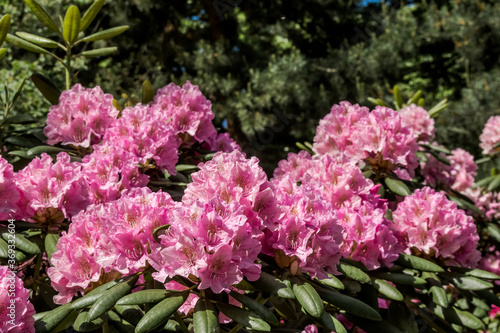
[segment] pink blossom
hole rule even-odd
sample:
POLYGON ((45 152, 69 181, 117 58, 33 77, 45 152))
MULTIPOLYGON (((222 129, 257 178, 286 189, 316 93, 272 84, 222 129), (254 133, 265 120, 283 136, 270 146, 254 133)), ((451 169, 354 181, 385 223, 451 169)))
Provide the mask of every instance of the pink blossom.
POLYGON ((59 105, 51 106, 47 119, 47 125, 43 132, 48 138, 47 143, 53 145, 60 142, 64 145, 82 146, 86 148, 100 141, 106 130, 114 121, 118 114, 118 110, 113 107, 113 95, 103 93, 100 87, 85 89, 79 84, 75 84, 71 90, 64 91, 59 98, 59 105))
POLYGON ((241 147, 231 138, 230 138, 228 133, 224 133, 220 134, 215 133, 208 138, 203 146, 204 147, 209 150, 215 151, 226 152, 231 152, 235 150, 241 151, 241 147))
MULTIPOLYGON (((193 310, 196 305, 197 301, 199 300, 199 296, 193 293, 190 293, 186 300, 183 304, 178 310, 180 313, 187 316, 193 310)), ((177 290, 181 291, 189 289, 187 287, 173 280, 165 284, 165 288, 168 290, 177 290)))
POLYGON ((15 175, 13 171, 13 166, 7 162, 4 158, 0 157, 0 220, 6 220, 13 217, 15 215, 19 214, 18 209, 17 203, 20 199, 20 194, 16 186, 15 181, 15 175))
POLYGON ((496 306, 497 305, 492 305, 491 312, 490 310, 489 315, 490 319, 494 319, 500 315, 500 307, 496 306))
POLYGON ((393 213, 394 228, 399 234, 408 254, 416 251, 433 258, 440 258, 450 265, 460 265, 466 267, 476 267, 481 255, 477 249, 479 237, 472 217, 466 215, 464 211, 458 209, 455 203, 446 199, 445 195, 428 187, 423 188, 415 190, 414 194, 407 196, 393 213))
POLYGON ((488 120, 484 128, 482 133, 479 138, 480 142, 479 146, 483 149, 483 154, 487 155, 494 154, 498 149, 494 147, 500 142, 500 116, 491 116, 488 120))
POLYGON ((34 325, 35 321, 33 317, 35 313, 34 307, 29 300, 30 294, 28 290, 23 285, 23 281, 19 278, 6 266, 0 266, 0 332, 11 333, 35 333, 34 325))
POLYGON ((414 104, 412 104, 399 110, 399 114, 401 115, 401 119, 405 126, 411 127, 416 138, 419 143, 428 143, 432 141, 434 137, 434 121, 429 115, 428 111, 421 107, 414 104))

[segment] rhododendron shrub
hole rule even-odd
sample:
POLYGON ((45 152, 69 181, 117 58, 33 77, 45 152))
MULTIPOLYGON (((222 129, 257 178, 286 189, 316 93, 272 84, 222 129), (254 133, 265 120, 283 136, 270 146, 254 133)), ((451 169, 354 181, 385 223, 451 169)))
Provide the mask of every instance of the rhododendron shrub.
POLYGON ((413 133, 416 137, 418 143, 428 143, 432 142, 434 138, 435 125, 434 119, 431 118, 427 110, 422 107, 412 104, 410 105, 405 107, 400 110, 399 111, 403 124, 413 129, 413 133))
POLYGON ((500 116, 491 116, 488 120, 484 128, 482 133, 479 138, 481 143, 479 145, 485 155, 494 154, 497 149, 496 145, 500 142, 500 116))
POLYGON ((18 202, 20 198, 20 194, 15 183, 14 178, 13 166, 7 162, 4 158, 0 157, 0 220, 6 220, 10 217, 14 216, 18 209, 18 202))

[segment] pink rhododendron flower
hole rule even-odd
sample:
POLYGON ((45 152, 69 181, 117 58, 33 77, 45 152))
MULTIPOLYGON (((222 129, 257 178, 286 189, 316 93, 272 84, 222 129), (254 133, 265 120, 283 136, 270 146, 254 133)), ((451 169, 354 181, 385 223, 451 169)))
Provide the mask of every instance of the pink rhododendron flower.
POLYGON ((92 205, 72 219, 68 232, 63 234, 57 245, 57 250, 52 256, 51 262, 52 266, 48 270, 48 274, 51 279, 53 288, 60 293, 53 298, 57 304, 63 304, 68 302, 79 292, 83 293, 89 286, 91 282, 96 282, 102 277, 100 273, 115 275, 129 275, 141 271, 146 262, 148 245, 153 239, 152 233, 155 228, 168 223, 168 215, 175 205, 169 195, 161 192, 153 193, 147 188, 136 188, 127 192, 118 200, 96 205, 92 205))
MULTIPOLYGON (((200 297, 193 293, 190 293, 186 300, 183 304, 178 310, 181 314, 186 315, 188 315, 194 308, 199 298, 200 297)), ((181 291, 189 289, 187 287, 173 280, 165 284, 165 288, 168 290, 177 290, 181 291)))
MULTIPOLYGON (((187 81, 182 88, 172 83, 158 90, 151 107, 160 110, 164 115, 165 120, 170 123, 175 134, 182 134, 186 133, 198 142, 208 141, 209 138, 216 135, 216 130, 212 123, 214 115, 211 109, 211 102, 205 98, 197 86, 187 81)), ((184 137, 184 143, 189 144, 191 140, 184 137)))
POLYGON ((450 265, 460 265, 466 267, 476 267, 481 256, 477 248, 479 237, 472 217, 466 215, 464 211, 458 209, 455 203, 448 200, 443 193, 437 192, 427 186, 423 188, 415 190, 414 194, 407 196, 393 213, 394 229, 400 233, 401 239, 406 248, 405 252, 409 254, 416 251, 434 258, 440 258, 450 265))
POLYGON ((345 155, 348 159, 357 163, 363 160, 373 167, 375 171, 394 172, 401 178, 410 179, 414 174, 414 170, 418 165, 415 153, 418 149, 416 138, 411 127, 405 125, 399 113, 386 107, 377 106, 371 113, 365 108, 342 101, 339 105, 335 105, 327 116, 320 121, 314 141, 314 149, 317 154, 345 155))
POLYGON ((14 215, 19 214, 18 209, 17 203, 20 198, 20 194, 16 186, 14 179, 15 179, 15 175, 13 171, 13 166, 7 162, 4 158, 0 157, 0 220, 6 220, 13 217, 14 215))
POLYGON ((241 151, 241 147, 231 138, 230 138, 228 133, 224 133, 220 134, 214 133, 214 135, 210 136, 206 141, 203 146, 205 148, 209 150, 215 151, 226 152, 231 152, 235 150, 241 151))
POLYGON ((490 319, 494 319, 499 316, 500 316, 500 307, 496 306, 497 305, 492 305, 491 312, 490 310, 489 315, 490 319))
POLYGON ((172 126, 161 111, 148 105, 143 105, 139 104, 134 107, 129 107, 123 110, 121 116, 107 131, 103 140, 104 144, 110 146, 117 146, 135 155, 141 164, 146 164, 153 160, 159 168, 163 170, 167 170, 170 174, 175 174, 175 165, 178 159, 177 149, 180 144, 180 139, 176 136, 172 126))
POLYGON ((29 299, 30 297, 29 291, 23 286, 23 281, 19 278, 6 266, 0 266, 0 332, 11 333, 35 333, 34 325, 35 321, 33 317, 35 310, 29 299))
POLYGON ((114 121, 118 114, 118 110, 113 107, 113 95, 103 93, 100 87, 96 87, 91 89, 85 89, 79 84, 75 84, 72 89, 62 92, 59 98, 59 105, 51 106, 47 119, 47 125, 43 132, 48 138, 47 143, 53 145, 60 142, 64 145, 69 145, 87 147, 99 142, 106 130, 114 121))
POLYGON ((414 104, 412 104, 399 110, 403 124, 413 129, 413 132, 417 139, 418 143, 428 143, 432 141, 434 137, 434 119, 430 118, 428 111, 421 107, 414 104))
POLYGON ((85 208, 89 203, 86 184, 79 163, 70 162, 70 156, 66 153, 62 152, 57 155, 57 160, 54 164, 51 157, 44 153, 39 157, 34 158, 26 167, 18 172, 15 178, 16 184, 21 192, 22 198, 22 209, 26 213, 26 217, 34 219, 34 215, 47 217, 54 216, 58 210, 64 217, 69 218, 85 208))
MULTIPOLYGON (((319 332, 318 328, 314 325, 311 324, 311 325, 306 326, 302 332, 300 333, 317 333, 319 332)), ((334 332, 332 331, 332 333, 336 333, 334 332)))
POLYGON ((491 116, 488 120, 484 128, 482 133, 479 138, 480 142, 479 146, 483 149, 483 154, 487 155, 495 153, 497 149, 493 147, 500 142, 500 116, 491 116))

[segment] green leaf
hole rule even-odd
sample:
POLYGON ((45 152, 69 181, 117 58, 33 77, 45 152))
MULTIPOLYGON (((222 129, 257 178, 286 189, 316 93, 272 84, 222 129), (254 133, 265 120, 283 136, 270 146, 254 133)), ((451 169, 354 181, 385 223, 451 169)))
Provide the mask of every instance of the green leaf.
POLYGON ((496 241, 500 242, 500 230, 499 226, 493 223, 489 223, 487 226, 487 230, 490 237, 494 238, 496 241))
POLYGON ((16 35, 26 40, 27 41, 42 47, 49 48, 54 48, 58 47, 58 43, 50 39, 24 32, 16 32, 16 35))
POLYGON ((41 23, 51 30, 60 34, 60 32, 59 28, 44 9, 37 1, 33 0, 25 0, 25 2, 31 10, 41 23))
MULTIPOLYGON (((104 30, 88 36, 81 39, 79 42, 91 42, 99 40, 108 39, 112 38, 123 33, 124 32, 129 29, 129 26, 120 26, 116 27, 104 30)), ((142 104, 148 104, 146 103, 142 102, 144 103, 142 104)))
POLYGON ((136 275, 134 277, 126 281, 120 283, 114 286, 104 293, 92 306, 89 311, 88 316, 88 321, 92 321, 100 316, 106 312, 114 306, 119 299, 129 292, 133 288, 139 277, 140 276, 136 275))
POLYGON ((217 303, 217 306, 221 312, 238 323, 250 329, 257 331, 261 331, 270 332, 271 330, 270 325, 253 313, 231 305, 221 303, 217 303))
POLYGON ((213 304, 209 301, 203 298, 199 298, 197 302, 194 309, 193 318, 193 323, 194 333, 216 333, 220 332, 219 322, 216 310, 213 304))
POLYGON ((122 317, 132 324, 135 325, 141 320, 144 315, 144 313, 141 308, 137 305, 115 305, 114 310, 119 313, 122 317))
POLYGON ((452 154, 451 153, 451 151, 445 147, 442 147, 438 145, 428 144, 421 144, 421 146, 430 150, 434 150, 438 152, 444 153, 448 155, 452 154))
POLYGON ((37 119, 32 116, 28 114, 17 114, 13 116, 7 118, 4 123, 7 124, 29 124, 37 122, 37 119))
POLYGON ((375 105, 383 106, 387 107, 388 105, 381 99, 376 99, 371 97, 367 97, 368 101, 369 101, 375 105))
POLYGON ((29 42, 10 34, 7 34, 6 40, 11 43, 23 49, 25 49, 32 52, 44 54, 48 54, 50 53, 46 50, 34 44, 29 42))
POLYGON ((32 74, 31 79, 37 88, 48 101, 53 105, 57 105, 59 102, 59 97, 61 92, 52 81, 47 78, 41 74, 36 72, 32 74))
POLYGON ((135 326, 130 323, 120 316, 115 312, 111 310, 109 311, 108 311, 107 315, 110 321, 112 321, 112 325, 116 327, 120 333, 134 333, 135 329, 135 326))
POLYGON ((89 310, 87 309, 83 309, 78 316, 75 321, 73 325, 73 328, 79 332, 87 332, 91 331, 96 330, 102 326, 104 322, 102 318, 98 317, 91 321, 90 322, 88 317, 89 313, 89 310))
POLYGON ((378 321, 382 320, 380 314, 374 309, 368 305, 361 301, 355 298, 342 294, 338 292, 319 288, 316 289, 321 298, 328 303, 338 308, 346 311, 360 317, 372 320, 378 321))
POLYGON ((18 233, 16 234, 12 234, 4 228, 2 228, 0 232, 1 232, 1 237, 7 242, 9 242, 9 240, 15 240, 15 248, 28 254, 34 254, 32 255, 40 254, 41 252, 39 247, 34 243, 33 243, 22 235, 18 233))
POLYGON ((378 279, 374 279, 372 284, 380 293, 393 300, 399 301, 403 301, 404 297, 399 290, 386 281, 378 279))
POLYGON ((417 104, 420 98, 421 98, 422 92, 423 91, 419 90, 407 101, 407 105, 416 104, 417 104))
POLYGON ((489 282, 482 280, 472 276, 468 276, 456 273, 440 273, 458 288, 464 290, 482 290, 489 289, 493 288, 493 284, 489 282))
POLYGON ((154 94, 154 90, 149 80, 147 80, 143 82, 142 87, 142 104, 147 104, 152 101, 153 101, 155 93, 154 94))
POLYGON ((404 196, 410 195, 411 193, 409 189, 405 183, 399 180, 391 178, 385 178, 385 183, 388 188, 397 195, 404 196))
POLYGON ((170 228, 170 224, 165 224, 167 225, 158 226, 160 227, 155 228, 152 234, 155 241, 159 243, 160 243, 160 239, 157 237, 159 236, 158 233, 163 230, 168 230, 170 228))
POLYGON ((53 253, 57 251, 57 243, 60 237, 58 234, 50 233, 45 236, 45 252, 46 250, 48 257, 49 255, 49 261, 51 258, 53 253))
POLYGON ((0 238, 0 258, 8 258, 8 243, 4 241, 4 240, 0 238))
POLYGON ((27 153, 28 156, 33 157, 39 155, 43 153, 49 153, 47 154, 54 153, 64 152, 66 151, 65 149, 51 146, 37 146, 39 147, 35 147, 28 150, 27 153))
POLYGON ((168 319, 184 302, 187 298, 190 292, 184 292, 179 294, 177 296, 173 296, 166 299, 159 303, 149 310, 139 322, 136 327, 136 333, 142 333, 149 332, 155 329, 168 320, 168 319))
POLYGON ((492 292, 487 290, 479 290, 474 292, 484 300, 490 304, 493 304, 500 307, 500 297, 499 297, 492 292))
POLYGON ((500 280, 500 276, 492 272, 487 271, 479 269, 466 269, 465 271, 465 275, 469 276, 478 277, 476 278, 495 280, 500 280))
POLYGON ((441 318, 445 319, 451 323, 466 327, 471 329, 478 330, 484 330, 484 325, 482 321, 469 312, 460 310, 456 308, 452 307, 444 308, 440 306, 435 306, 434 313, 441 318))
POLYGON ((247 296, 234 291, 231 291, 230 295, 236 300, 253 311, 266 321, 273 325, 280 325, 277 319, 271 311, 253 298, 247 296))
POLYGON ((333 316, 327 312, 325 310, 321 316, 318 321, 319 323, 330 331, 338 333, 347 333, 347 331, 340 321, 339 321, 333 316))
POLYGON ((95 18, 103 6, 105 2, 105 0, 96 0, 88 9, 84 14, 81 20, 80 29, 80 31, 83 31, 87 29, 95 18))
POLYGON ((402 273, 393 273, 377 272, 379 273, 374 273, 374 275, 388 281, 392 282, 396 284, 411 285, 416 286, 421 285, 425 285, 426 281, 422 278, 402 273))
POLYGON ((0 60, 1 60, 5 57, 7 50, 6 48, 1 48, 0 51, 0 60))
POLYGON ((296 320, 298 319, 297 312, 295 308, 295 303, 293 307, 292 307, 290 303, 290 300, 276 296, 272 296, 274 297, 269 298, 269 302, 273 305, 274 309, 280 316, 286 320, 296 320))
POLYGON ((0 47, 4 42, 5 40, 8 32, 10 28, 11 23, 10 16, 9 14, 5 14, 0 21, 0 47))
POLYGON ((311 150, 303 144, 299 142, 296 142, 296 146, 300 149, 308 152, 311 154, 314 154, 312 150, 311 150))
POLYGON ((399 254, 399 258, 397 259, 395 263, 401 266, 414 269, 421 271, 434 272, 438 273, 440 272, 444 272, 444 269, 438 265, 432 262, 422 258, 406 254, 399 254))
POLYGON ((77 39, 80 31, 81 18, 79 9, 75 5, 71 5, 68 9, 65 15, 63 26, 63 36, 64 40, 71 44, 77 39))
POLYGON ((102 48, 86 51, 80 53, 79 55, 90 58, 95 57, 106 56, 117 52, 118 48, 116 47, 108 47, 106 48, 102 48))
POLYGON ((424 107, 425 102, 423 98, 421 98, 418 100, 418 104, 417 105, 421 107, 424 107))
POLYGON ((497 189, 500 185, 500 175, 496 175, 489 184, 487 188, 487 191, 493 191, 497 189))
POLYGON ((316 318, 322 317, 321 316, 324 311, 323 303, 320 297, 314 288, 308 283, 302 284, 293 284, 293 290, 297 300, 302 306, 308 314, 316 318))
POLYGON ((370 277, 360 269, 356 267, 346 264, 341 262, 338 267, 339 267, 340 272, 342 272, 345 276, 357 281, 364 283, 370 283, 370 277))
POLYGON ((45 314, 39 321, 35 322, 35 331, 38 333, 47 333, 51 332, 69 315, 72 310, 69 303, 58 307, 45 314))
POLYGON ((476 185, 480 187, 483 187, 489 184, 493 179, 497 177, 496 175, 494 176, 490 176, 482 179, 476 182, 476 185))
POLYGON ((136 305, 148 303, 156 303, 161 301, 167 297, 169 293, 165 290, 157 289, 151 289, 147 290, 142 290, 125 296, 118 300, 115 304, 122 305, 136 305))
POLYGON ((432 286, 429 290, 432 296, 434 303, 443 307, 448 307, 449 305, 448 298, 445 290, 440 286, 432 286))
POLYGON ((418 333, 419 329, 417 323, 413 314, 409 310, 405 303, 397 302, 391 302, 388 311, 388 321, 395 326, 401 330, 401 332, 410 333, 418 333))
POLYGON ((182 164, 178 164, 177 166, 176 164, 176 171, 180 172, 184 171, 197 170, 199 169, 197 165, 182 164))
POLYGON ((345 287, 343 283, 337 278, 334 276, 330 274, 329 273, 329 278, 319 280, 319 282, 325 285, 338 289, 343 290, 345 287))
POLYGON ((396 84, 393 88, 394 102, 396 109, 396 110, 400 110, 403 105, 403 103, 401 93, 397 85, 396 84))
POLYGON ((20 147, 31 148, 39 144, 39 142, 30 138, 28 138, 21 136, 17 136, 15 137, 11 137, 5 138, 5 140, 4 141, 20 147))
POLYGON ((292 289, 288 287, 281 281, 277 278, 265 272, 261 272, 260 278, 256 281, 251 284, 255 285, 259 289, 263 290, 263 291, 268 293, 272 296, 277 294, 279 297, 292 299, 296 297, 295 296, 292 289))
POLYGON ((430 117, 432 118, 436 117, 439 113, 441 111, 447 107, 448 106, 447 101, 447 99, 445 98, 428 111, 430 117))

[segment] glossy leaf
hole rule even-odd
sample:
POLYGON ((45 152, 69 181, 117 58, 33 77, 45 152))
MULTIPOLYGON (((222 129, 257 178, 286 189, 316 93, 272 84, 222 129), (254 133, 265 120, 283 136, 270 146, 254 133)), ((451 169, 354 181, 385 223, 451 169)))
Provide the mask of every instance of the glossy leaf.
POLYGON ((60 34, 60 32, 59 28, 55 22, 53 21, 45 10, 37 1, 33 0, 25 0, 25 2, 31 10, 41 23, 51 30, 60 34))
POLYGON ((31 77, 32 82, 34 83, 37 88, 48 101, 53 105, 57 105, 59 102, 59 97, 61 92, 55 85, 51 80, 42 75, 38 73, 34 73, 31 77))
POLYGON ((100 316, 106 312, 114 306, 118 300, 128 293, 133 288, 139 277, 140 276, 136 275, 134 277, 126 281, 120 283, 114 286, 104 293, 92 306, 89 311, 88 316, 88 320, 92 321, 100 316))
POLYGON ((273 325, 278 325, 279 323, 277 319, 271 311, 266 307, 254 299, 245 295, 239 293, 234 291, 231 291, 230 295, 237 301, 241 303, 248 308, 253 311, 266 321, 273 325))
POLYGON ((8 258, 8 243, 4 241, 4 240, 0 238, 0 258, 8 258))
POLYGON ((83 309, 78 316, 75 321, 73 325, 73 327, 76 331, 81 332, 88 332, 93 331, 98 329, 102 326, 104 322, 102 318, 98 317, 91 321, 89 321, 88 314, 89 314, 89 310, 85 309, 83 309))
POLYGON ((277 278, 265 272, 261 272, 260 278, 256 281, 252 283, 258 288, 272 295, 277 295, 280 297, 293 299, 295 296, 293 290, 288 287, 281 281, 277 278))
POLYGON ((395 263, 401 266, 410 268, 422 271, 435 272, 439 273, 444 271, 444 269, 438 265, 432 262, 422 258, 406 254, 399 254, 399 258, 397 259, 395 263))
POLYGON ((472 276, 468 276, 460 274, 454 273, 443 273, 443 276, 447 278, 453 284, 459 289, 468 290, 482 290, 489 289, 493 288, 493 284, 489 282, 480 279, 472 276))
POLYGON ((99 40, 109 39, 119 35, 129 29, 129 26, 120 26, 108 29, 107 29, 82 38, 79 42, 91 42, 99 40))
POLYGON ((381 272, 374 274, 374 275, 385 280, 392 282, 396 284, 411 285, 417 286, 418 285, 425 285, 426 281, 423 279, 419 277, 406 274, 402 273, 385 273, 381 272))
POLYGON ((490 304, 496 305, 496 306, 500 307, 500 297, 499 297, 492 292, 488 290, 479 290, 474 292, 484 300, 490 304))
POLYGON ((118 313, 125 319, 129 322, 134 325, 137 325, 139 321, 143 318, 144 314, 144 313, 141 308, 137 305, 115 305, 114 310, 118 313))
POLYGON ((320 317, 324 311, 323 303, 320 297, 314 288, 308 283, 302 284, 294 284, 293 289, 295 296, 298 301, 306 311, 308 314, 316 318, 320 317))
POLYGON ((386 281, 379 279, 374 279, 372 284, 380 293, 393 300, 399 301, 403 301, 404 297, 399 290, 386 281))
POLYGON ((7 242, 9 242, 9 240, 15 240, 15 248, 28 254, 32 254, 34 255, 39 254, 41 253, 40 249, 37 245, 26 238, 22 235, 18 233, 16 234, 10 234, 7 230, 2 228, 4 230, 1 231, 1 237, 7 242))
POLYGON ((472 270, 467 270, 465 273, 465 275, 471 276, 483 279, 498 280, 500 280, 500 276, 492 272, 487 271, 479 269, 470 269, 472 270))
POLYGON ((422 92, 423 91, 419 90, 407 101, 407 105, 416 104, 417 104, 420 98, 421 98, 422 92))
POLYGON ((172 296, 166 299, 159 303, 149 310, 139 322, 136 327, 136 333, 142 333, 149 332, 155 329, 168 320, 168 319, 184 302, 188 296, 190 292, 183 292, 176 296, 172 296))
POLYGON ((93 2, 93 3, 84 14, 81 20, 80 29, 80 31, 83 31, 87 29, 95 18, 103 6, 105 2, 105 0, 97 0, 93 2))
POLYGON ((68 8, 68 9, 65 15, 63 26, 63 36, 64 40, 71 44, 77 40, 80 30, 81 18, 79 8, 73 5, 68 8))
POLYGON ((6 39, 9 42, 20 48, 25 49, 32 52, 44 54, 48 54, 50 53, 46 50, 36 45, 25 40, 10 34, 7 34, 6 39))
POLYGON ((28 150, 27 153, 28 156, 33 157, 39 155, 43 153, 49 153, 47 154, 54 153, 64 152, 66 151, 65 149, 51 146, 37 146, 39 147, 35 147, 28 150))
POLYGON ((10 16, 9 14, 5 14, 0 21, 0 46, 3 44, 6 38, 8 32, 10 28, 11 22, 10 16))
POLYGON ((231 305, 221 303, 217 303, 217 306, 221 312, 238 323, 248 328, 257 331, 271 332, 271 329, 270 325, 253 313, 231 305))
POLYGON ((125 296, 118 300, 115 304, 122 305, 136 305, 148 303, 156 303, 161 301, 167 297, 169 293, 165 290, 157 289, 151 289, 147 290, 141 290, 125 296))
POLYGON ((7 50, 6 48, 1 48, 0 51, 0 60, 1 60, 5 57, 7 50))
POLYGON ((16 32, 16 35, 26 40, 27 41, 42 47, 49 48, 54 48, 58 47, 58 43, 50 39, 24 32, 16 32))
POLYGON ((460 310, 456 308, 452 307, 444 308, 439 306, 435 306, 434 313, 441 318, 445 319, 451 323, 466 327, 471 329, 478 330, 484 330, 484 325, 482 321, 469 312, 460 310))
POLYGON ((194 333, 216 333, 220 332, 219 322, 217 313, 215 308, 213 304, 209 301, 200 297, 197 302, 194 309, 193 318, 193 323, 194 333))
POLYGON ((364 318, 377 321, 381 320, 380 314, 374 309, 365 303, 355 298, 334 291, 323 289, 317 288, 318 293, 323 300, 330 304, 355 315, 364 318))
POLYGON ((500 185, 500 175, 496 175, 489 184, 487 188, 487 191, 493 191, 497 189, 500 185))
POLYGON ((340 321, 339 321, 333 316, 327 312, 325 310, 321 316, 318 321, 321 325, 328 329, 328 331, 339 333, 347 333, 347 331, 340 321))
POLYGON ((385 178, 385 183, 390 190, 396 194, 402 196, 406 196, 411 194, 410 190, 409 189, 405 183, 399 180, 390 178, 385 178))
POLYGON ((356 267, 342 263, 339 264, 339 269, 345 276, 357 281, 364 283, 370 283, 370 277, 364 272, 360 269, 356 267))
POLYGON ((46 313, 39 321, 35 322, 35 331, 38 333, 48 333, 53 331, 68 315, 72 310, 69 304, 65 304, 56 308, 51 311, 46 313))
POLYGON ((110 55, 117 52, 118 48, 116 47, 109 47, 105 48, 102 48, 86 51, 81 52, 79 55, 90 58, 95 57, 105 56, 110 55))
POLYGON ((342 290, 346 287, 344 285, 339 279, 332 275, 329 275, 329 277, 325 279, 319 280, 319 282, 325 285, 338 289, 342 290))
POLYGON ((50 233, 45 236, 45 252, 46 250, 48 257, 49 255, 49 261, 51 258, 53 253, 57 251, 57 243, 60 237, 58 234, 50 233))
POLYGON ((442 306, 443 307, 448 307, 449 305, 448 298, 445 290, 440 286, 432 286, 429 290, 432 296, 432 300, 438 305, 442 306))
POLYGON ((398 328, 403 332, 408 333, 418 333, 419 329, 414 316, 409 310, 405 303, 398 302, 391 302, 388 311, 388 318, 389 322, 398 328))

